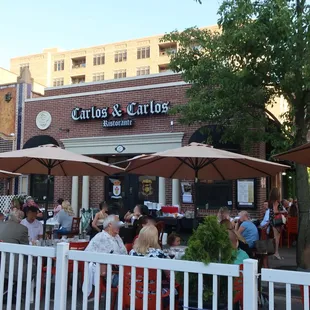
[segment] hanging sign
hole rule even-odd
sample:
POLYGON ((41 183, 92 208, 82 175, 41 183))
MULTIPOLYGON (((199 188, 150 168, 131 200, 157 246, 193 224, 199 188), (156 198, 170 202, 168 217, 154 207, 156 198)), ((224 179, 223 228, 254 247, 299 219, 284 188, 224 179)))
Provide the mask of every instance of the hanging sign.
POLYGON ((89 109, 85 109, 78 107, 76 107, 72 110, 71 115, 72 120, 77 121, 103 120, 102 125, 105 128, 125 127, 129 127, 133 126, 135 117, 155 115, 161 115, 165 114, 169 111, 170 105, 169 101, 161 102, 163 101, 155 101, 153 100, 148 103, 144 104, 140 104, 136 102, 132 102, 128 104, 125 108, 122 108, 120 104, 116 103, 111 108, 107 107, 101 107, 93 106, 89 109))

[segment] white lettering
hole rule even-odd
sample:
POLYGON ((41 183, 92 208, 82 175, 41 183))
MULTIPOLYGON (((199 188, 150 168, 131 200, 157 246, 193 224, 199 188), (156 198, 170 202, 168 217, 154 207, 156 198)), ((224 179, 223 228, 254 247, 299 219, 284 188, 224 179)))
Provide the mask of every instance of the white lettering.
POLYGON ((101 111, 101 118, 107 118, 108 116, 108 108, 103 108, 101 111))
POLYGON ((161 104, 160 103, 156 103, 155 106, 155 112, 156 114, 160 114, 162 109, 161 108, 161 104))
POLYGON ((135 107, 137 103, 133 102, 129 104, 128 103, 127 110, 127 114, 130 116, 134 116, 136 115, 135 108, 135 107))
POLYGON ((169 109, 169 106, 170 102, 169 101, 162 104, 162 113, 167 113, 169 109))
POLYGON ((80 118, 79 114, 80 110, 80 108, 74 108, 72 111, 71 116, 74 121, 78 121, 80 118))

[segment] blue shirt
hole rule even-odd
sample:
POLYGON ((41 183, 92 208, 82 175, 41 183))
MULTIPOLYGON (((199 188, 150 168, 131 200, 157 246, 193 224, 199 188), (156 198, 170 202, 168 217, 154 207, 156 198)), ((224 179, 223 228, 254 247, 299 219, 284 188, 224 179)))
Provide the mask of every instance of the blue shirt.
POLYGON ((241 233, 244 238, 249 246, 250 248, 254 248, 255 244, 255 241, 259 240, 259 236, 257 228, 251 221, 246 221, 242 223, 240 227, 243 227, 244 229, 242 233, 241 233))

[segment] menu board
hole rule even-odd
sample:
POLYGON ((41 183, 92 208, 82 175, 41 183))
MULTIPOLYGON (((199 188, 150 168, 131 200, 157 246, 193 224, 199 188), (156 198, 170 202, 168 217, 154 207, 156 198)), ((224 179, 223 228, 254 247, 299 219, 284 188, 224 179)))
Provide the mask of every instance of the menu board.
POLYGON ((237 207, 242 208, 254 208, 255 206, 255 180, 253 179, 243 179, 241 180, 237 180, 237 207))

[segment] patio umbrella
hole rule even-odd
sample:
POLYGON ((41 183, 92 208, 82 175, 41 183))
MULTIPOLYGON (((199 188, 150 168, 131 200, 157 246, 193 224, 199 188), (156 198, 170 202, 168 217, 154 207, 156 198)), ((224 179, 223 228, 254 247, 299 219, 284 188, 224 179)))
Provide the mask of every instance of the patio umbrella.
POLYGON ((15 173, 28 174, 43 174, 48 175, 47 183, 46 204, 44 215, 44 237, 45 235, 49 192, 50 176, 81 176, 85 175, 90 176, 106 176, 125 171, 123 169, 89 157, 74 153, 53 145, 44 145, 38 147, 14 151, 2 153, 0 153, 0 169, 3 168, 7 169, 15 173))
POLYGON ((148 155, 141 155, 129 160, 127 168, 125 170, 130 173, 159 176, 168 178, 194 180, 227 180, 247 178, 272 176, 282 171, 286 170, 289 166, 283 165, 260 159, 248 156, 214 148, 209 145, 198 143, 192 143, 186 146, 148 155))
MULTIPOLYGON (((186 146, 148 155, 141 155, 129 160, 127 168, 125 170, 129 173, 158 176, 167 178, 191 180, 195 180, 195 184, 200 180, 226 180, 272 176, 290 167, 283 165, 251 157, 214 148, 209 145, 198 143, 192 143, 186 146)), ((197 212, 195 207, 195 218, 197 212)))
POLYGON ((310 165, 310 143, 306 143, 306 144, 300 146, 292 149, 288 151, 275 155, 274 157, 278 159, 283 160, 293 161, 299 164, 304 165, 309 167, 310 165))
POLYGON ((14 178, 19 176, 22 175, 18 173, 14 173, 3 170, 0 170, 0 178, 14 178))

